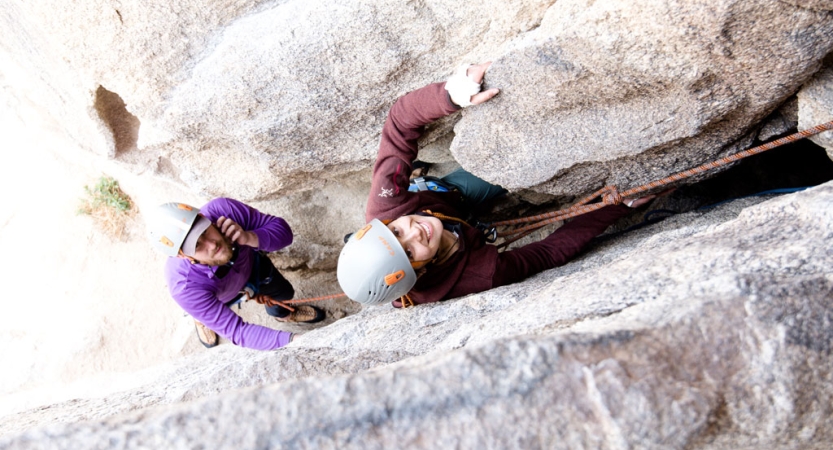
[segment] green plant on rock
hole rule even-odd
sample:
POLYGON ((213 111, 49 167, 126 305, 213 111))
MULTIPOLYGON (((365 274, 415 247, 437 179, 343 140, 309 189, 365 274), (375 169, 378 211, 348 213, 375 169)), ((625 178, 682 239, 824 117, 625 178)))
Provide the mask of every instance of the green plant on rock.
POLYGON ((102 176, 94 186, 84 186, 86 195, 82 200, 78 210, 78 214, 90 215, 99 227, 108 234, 114 237, 121 237, 128 218, 133 214, 134 205, 129 196, 122 191, 117 180, 109 176, 102 176))

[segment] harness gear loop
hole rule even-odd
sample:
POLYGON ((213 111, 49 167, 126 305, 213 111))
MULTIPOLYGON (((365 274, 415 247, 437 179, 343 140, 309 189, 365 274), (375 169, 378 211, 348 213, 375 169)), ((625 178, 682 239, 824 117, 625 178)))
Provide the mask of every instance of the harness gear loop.
POLYGON ((450 192, 456 190, 453 186, 445 182, 440 178, 425 176, 422 176, 411 179, 408 190, 410 192, 428 191, 441 192, 450 192))

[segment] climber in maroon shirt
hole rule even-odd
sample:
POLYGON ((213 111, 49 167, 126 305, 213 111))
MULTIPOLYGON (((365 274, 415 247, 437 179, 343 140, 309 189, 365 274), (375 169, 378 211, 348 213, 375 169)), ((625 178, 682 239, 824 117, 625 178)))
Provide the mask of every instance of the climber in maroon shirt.
POLYGON ((490 184, 464 171, 455 172, 447 181, 455 188, 445 192, 430 190, 409 191, 411 171, 418 152, 417 141, 427 124, 465 107, 486 102, 499 93, 495 87, 481 92, 481 83, 490 62, 478 65, 462 66, 446 83, 435 83, 409 93, 398 99, 392 107, 383 128, 380 146, 372 177, 372 185, 366 208, 367 225, 349 237, 339 257, 337 273, 340 285, 349 298, 364 304, 379 304, 390 301, 397 307, 441 301, 517 282, 542 271, 565 264, 574 257, 596 236, 629 211, 650 201, 654 196, 626 200, 624 205, 608 206, 573 219, 542 240, 513 250, 498 252, 497 247, 486 242, 483 232, 458 219, 471 204, 487 201, 505 192, 502 188, 490 184))

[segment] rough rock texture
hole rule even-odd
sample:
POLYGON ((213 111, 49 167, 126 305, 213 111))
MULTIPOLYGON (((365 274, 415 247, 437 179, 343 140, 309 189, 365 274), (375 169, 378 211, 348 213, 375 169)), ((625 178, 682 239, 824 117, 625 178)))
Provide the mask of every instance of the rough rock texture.
POLYGON ((8 0, 32 26, 27 34, 37 34, 40 26, 53 30, 50 50, 64 57, 82 79, 77 88, 95 91, 99 85, 120 96, 141 123, 135 155, 124 156, 208 192, 250 199, 316 186, 335 169, 344 174, 366 166, 373 156, 383 120, 392 101, 405 92, 445 76, 461 58, 493 55, 498 46, 536 25, 551 1, 521 0, 502 2, 500 9, 447 1, 405 2, 400 0, 333 2, 315 1, 180 2, 174 7, 159 1, 137 5, 105 0, 84 2, 80 6, 57 2, 32 4, 8 0))
POLYGON ((488 82, 503 89, 503 94, 492 104, 470 110, 455 128, 457 134, 451 150, 460 163, 486 179, 512 189, 545 184, 537 189, 568 197, 578 192, 590 192, 607 184, 632 187, 708 161, 716 155, 748 145, 747 132, 791 95, 820 68, 821 59, 833 49, 833 22, 830 5, 821 10, 774 1, 737 2, 731 1, 665 1, 605 2, 581 0, 561 0, 549 9, 539 28, 493 64, 488 82))
MULTIPOLYGON (((804 87, 798 94, 798 101, 800 114, 799 127, 803 129, 833 120, 833 58, 830 58, 829 64, 811 80, 804 87)), ((823 133, 811 138, 812 141, 826 149, 832 160, 833 158, 833 133, 823 133)))
MULTIPOLYGON (((333 270, 343 234, 361 226, 370 167, 386 112, 397 95, 446 77, 458 63, 495 60, 486 82, 503 90, 496 99, 435 124, 423 141, 427 160, 462 165, 477 174, 539 199, 569 200, 611 183, 624 188, 676 172, 764 139, 833 119, 829 54, 833 48, 833 4, 822 0, 636 0, 516 0, 485 4, 447 0, 245 1, 124 2, 116 0, 48 1, 0 0, 0 76, 3 98, 43 107, 49 123, 90 153, 108 158, 151 186, 140 208, 171 200, 170 182, 198 197, 231 195, 288 220, 296 233, 296 242, 276 259, 305 297, 337 291, 333 270), (6 67, 19 65, 36 88, 22 91, 6 67)), ((337 321, 303 336, 287 349, 261 354, 225 345, 141 374, 157 381, 104 398, 83 398, 3 418, 1 448, 223 448, 282 447, 295 448, 829 448, 831 441, 830 345, 833 185, 760 203, 750 198, 706 212, 691 213, 598 245, 580 260, 513 286, 403 312, 334 302, 337 321)), ((192 327, 163 324, 155 329, 175 328, 181 342, 192 327)), ((139 306, 137 293, 123 292, 117 300, 139 306)), ((831 154, 831 131, 814 139, 831 154)), ((99 292, 65 283, 74 296, 99 292)), ((153 259, 134 250, 130 255, 149 265, 153 259)), ((59 269, 72 280, 72 260, 59 269)), ((154 302, 168 295, 160 285, 154 302)))
POLYGON ((582 259, 526 282, 457 300, 403 311, 377 306, 305 335, 287 349, 263 354, 228 347, 181 362, 154 385, 99 401, 74 402, 29 414, 28 420, 72 420, 82 416, 96 421, 39 428, 0 440, 1 448, 192 448, 196 447, 373 448, 824 448, 833 442, 830 383, 833 372, 830 347, 833 312, 832 254, 824 244, 833 238, 833 183, 767 201, 746 199, 703 212, 685 214, 646 229, 603 242, 582 259), (195 402, 107 417, 122 410, 200 398, 195 402), (260 386, 216 394, 232 387, 260 386))
MULTIPOLYGON (((430 82, 443 80, 459 62, 486 60, 513 38, 537 26, 551 1, 521 0, 501 3, 499 9, 455 2, 354 1, 338 3, 316 1, 234 2, 146 2, 141 5, 103 0, 78 3, 4 1, 3 26, 10 30, 2 45, 11 56, 44 82, 42 103, 50 103, 58 120, 82 146, 103 155, 114 157, 141 173, 175 180, 206 196, 230 195, 269 208, 280 198, 289 209, 268 209, 286 218, 296 229, 308 236, 325 236, 311 243, 302 259, 315 262, 326 254, 326 266, 334 266, 341 236, 360 227, 371 164, 387 109, 399 95, 430 82), (344 192, 343 186, 356 186, 342 202, 329 202, 327 192, 344 192), (308 215, 310 209, 317 209, 324 214, 308 215)), ((449 137, 445 137, 437 158, 447 160, 449 137)), ((451 122, 441 128, 447 135, 451 122)))
POLYGON ((437 0, 406 2, 402 0, 333 2, 313 1, 178 2, 175 6, 157 0, 137 5, 113 0, 90 0, 78 3, 3 0, 4 48, 44 82, 43 99, 72 136, 86 148, 117 159, 138 172, 174 180, 205 196, 228 195, 271 208, 279 197, 289 209, 274 210, 303 232, 321 230, 300 258, 332 268, 341 235, 360 227, 367 177, 386 112, 397 96, 433 81, 442 81, 459 62, 496 61, 486 81, 504 90, 497 100, 446 119, 425 141, 427 160, 450 162, 449 145, 456 161, 479 176, 534 195, 553 194, 566 201, 612 183, 624 188, 646 182, 752 144, 758 124, 785 102, 816 72, 833 46, 833 18, 829 2, 699 0, 694 2, 660 1, 514 0, 493 5, 437 0), (328 202, 329 193, 348 185, 351 193, 343 202, 328 202))

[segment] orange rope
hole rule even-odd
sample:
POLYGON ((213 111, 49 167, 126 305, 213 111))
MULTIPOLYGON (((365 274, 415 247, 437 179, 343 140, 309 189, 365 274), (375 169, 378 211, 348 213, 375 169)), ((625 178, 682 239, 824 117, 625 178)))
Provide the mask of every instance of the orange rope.
POLYGON ((494 227, 534 222, 530 225, 511 230, 498 233, 498 238, 522 234, 503 243, 498 247, 503 247, 533 231, 548 224, 575 217, 597 210, 609 205, 621 204, 624 198, 633 196, 720 167, 783 145, 833 129, 833 120, 771 142, 683 171, 655 181, 644 184, 620 193, 615 186, 607 186, 603 188, 570 207, 548 213, 522 218, 501 221, 485 224, 489 227, 494 227), (598 197, 602 197, 600 202, 589 204, 589 202, 598 197))
POLYGON ((400 296, 400 301, 403 308, 406 308, 415 306, 415 304, 413 300, 409 294, 406 294, 401 297, 400 296))
POLYGON ((833 121, 829 121, 806 130, 801 131, 785 137, 720 159, 664 178, 626 191, 622 193, 623 198, 635 195, 654 188, 687 178, 700 173, 758 154, 771 149, 833 129, 833 121))
POLYGON ((258 294, 251 296, 248 291, 244 291, 247 302, 249 300, 253 300, 258 303, 269 307, 280 306, 291 311, 295 311, 295 309, 289 305, 328 300, 347 296, 344 293, 328 295, 317 297, 306 298, 290 300, 276 300, 269 296, 264 294, 258 294))

